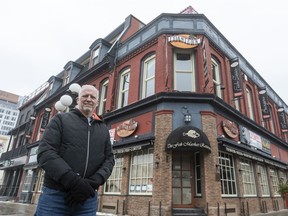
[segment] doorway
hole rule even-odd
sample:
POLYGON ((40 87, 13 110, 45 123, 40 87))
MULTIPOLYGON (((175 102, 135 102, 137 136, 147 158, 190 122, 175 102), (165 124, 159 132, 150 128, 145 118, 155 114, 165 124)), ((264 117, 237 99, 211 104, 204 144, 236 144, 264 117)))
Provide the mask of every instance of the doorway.
POLYGON ((193 208, 194 206, 194 185, 193 158, 193 154, 190 153, 192 152, 173 152, 172 163, 172 187, 173 199, 172 197, 173 203, 173 208, 193 208))

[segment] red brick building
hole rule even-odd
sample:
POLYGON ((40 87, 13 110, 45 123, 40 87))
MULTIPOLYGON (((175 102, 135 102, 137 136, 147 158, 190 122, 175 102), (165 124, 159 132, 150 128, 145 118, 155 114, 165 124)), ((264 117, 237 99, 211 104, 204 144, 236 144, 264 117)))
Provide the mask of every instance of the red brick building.
MULTIPOLYGON (((100 91, 98 114, 103 116, 110 130, 116 162, 112 175, 99 192, 99 210, 124 215, 175 215, 181 211, 198 212, 197 215, 223 215, 226 211, 229 215, 252 214, 261 212, 276 211, 285 208, 283 200, 277 192, 279 182, 287 180, 288 156, 287 137, 287 105, 273 90, 261 76, 203 14, 198 14, 189 7, 193 13, 161 14, 146 25, 133 16, 128 16, 122 24, 104 39, 100 38, 93 42, 88 51, 74 62, 68 62, 61 73, 49 80, 49 87, 43 95, 45 99, 38 102, 34 107, 36 115, 35 123, 31 124, 31 136, 27 145, 30 150, 30 157, 36 154, 37 144, 48 121, 56 113, 55 104, 63 94, 67 94, 71 83, 83 84, 87 83, 94 84, 100 91)), ((44 172, 35 165, 35 160, 30 160, 25 166, 21 184, 30 184, 31 202, 36 204, 41 188, 41 178, 44 172)), ((25 199, 25 193, 20 190, 18 194, 20 201, 25 199)), ((70 91, 71 97, 76 96, 70 91)))

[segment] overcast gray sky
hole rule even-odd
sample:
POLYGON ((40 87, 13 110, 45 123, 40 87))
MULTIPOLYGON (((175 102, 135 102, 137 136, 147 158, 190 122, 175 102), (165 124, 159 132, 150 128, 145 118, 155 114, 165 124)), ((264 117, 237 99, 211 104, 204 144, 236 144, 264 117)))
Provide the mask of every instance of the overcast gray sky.
POLYGON ((272 1, 262 0, 147 0, 142 2, 135 0, 112 0, 108 1, 92 0, 0 0, 0 71, 1 75, 0 82, 0 90, 6 91, 23 96, 31 93, 53 75, 57 75, 70 60, 74 61, 88 50, 90 45, 98 38, 103 38, 117 27, 131 14, 146 24, 162 13, 178 13, 190 5, 199 13, 203 13, 269 84, 282 99, 288 104, 287 82, 288 78, 287 66, 288 60, 288 32, 287 28, 288 12, 288 6, 285 0, 278 0, 272 1))

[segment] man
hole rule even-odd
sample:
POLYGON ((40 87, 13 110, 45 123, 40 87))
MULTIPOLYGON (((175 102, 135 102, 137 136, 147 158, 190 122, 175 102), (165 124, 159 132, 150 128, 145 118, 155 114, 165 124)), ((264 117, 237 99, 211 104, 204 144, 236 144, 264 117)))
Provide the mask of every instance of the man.
POLYGON ((83 85, 78 96, 76 108, 69 112, 58 114, 50 121, 45 130, 39 145, 37 159, 39 164, 45 171, 43 190, 36 209, 35 216, 51 216, 76 215, 95 216, 97 211, 98 187, 103 184, 110 176, 115 163, 110 140, 109 132, 107 128, 98 116, 94 112, 98 104, 98 91, 93 85, 83 85))

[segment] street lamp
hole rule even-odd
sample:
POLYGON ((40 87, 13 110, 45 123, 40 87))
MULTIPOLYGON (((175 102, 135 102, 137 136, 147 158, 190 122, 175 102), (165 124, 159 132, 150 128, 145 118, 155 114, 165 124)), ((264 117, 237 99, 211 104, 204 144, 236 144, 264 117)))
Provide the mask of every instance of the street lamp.
POLYGON ((70 85, 69 88, 70 95, 66 94, 62 96, 61 96, 60 100, 55 103, 55 109, 60 112, 61 112, 65 111, 67 107, 71 106, 73 103, 73 99, 75 99, 78 95, 81 89, 81 86, 79 84, 75 83, 74 83, 70 85))

